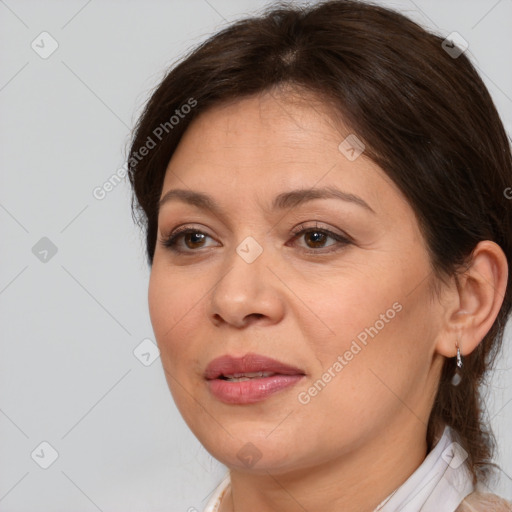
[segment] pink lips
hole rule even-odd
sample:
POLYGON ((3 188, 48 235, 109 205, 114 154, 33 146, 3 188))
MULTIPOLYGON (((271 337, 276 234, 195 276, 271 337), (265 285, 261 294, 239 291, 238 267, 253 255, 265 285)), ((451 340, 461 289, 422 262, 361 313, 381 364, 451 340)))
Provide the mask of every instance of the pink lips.
POLYGON ((260 401, 275 393, 291 386, 304 377, 305 371, 268 357, 251 353, 239 358, 228 355, 222 356, 211 361, 207 367, 204 374, 206 380, 213 395, 222 402, 230 404, 248 404, 260 401), (248 376, 242 374, 253 374, 259 372, 272 373, 268 376, 248 376), (241 378, 248 379, 239 381, 227 380, 227 378, 241 378))

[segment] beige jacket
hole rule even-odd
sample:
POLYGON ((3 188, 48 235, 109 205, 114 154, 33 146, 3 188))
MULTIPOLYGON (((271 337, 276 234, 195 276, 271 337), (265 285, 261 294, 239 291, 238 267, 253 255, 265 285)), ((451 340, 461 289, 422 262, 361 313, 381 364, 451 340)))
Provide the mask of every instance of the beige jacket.
POLYGON ((455 512, 512 512, 512 503, 494 494, 475 491, 467 496, 458 507, 455 512))

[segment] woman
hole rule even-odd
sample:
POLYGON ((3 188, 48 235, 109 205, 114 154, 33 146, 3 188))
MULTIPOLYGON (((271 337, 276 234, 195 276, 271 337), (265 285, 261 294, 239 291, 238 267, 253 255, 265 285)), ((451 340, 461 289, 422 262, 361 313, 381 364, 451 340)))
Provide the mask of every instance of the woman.
POLYGON ((277 6, 260 16, 239 21, 209 39, 171 70, 153 94, 137 125, 128 161, 138 219, 144 227, 151 273, 149 288, 150 315, 170 391, 187 424, 207 450, 230 470, 207 504, 206 511, 421 511, 512 510, 511 503, 489 492, 494 438, 480 404, 479 386, 499 350, 511 305, 512 203, 504 191, 512 184, 512 158, 508 139, 489 93, 455 39, 442 40, 396 12, 361 2, 334 0, 307 7, 277 6))

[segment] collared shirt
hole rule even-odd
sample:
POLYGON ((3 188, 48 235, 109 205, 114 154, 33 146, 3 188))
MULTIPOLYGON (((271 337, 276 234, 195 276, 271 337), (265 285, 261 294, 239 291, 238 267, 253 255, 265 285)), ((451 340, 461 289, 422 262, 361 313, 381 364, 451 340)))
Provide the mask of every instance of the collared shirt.
MULTIPOLYGON (((381 502, 374 512, 455 512, 462 500, 475 490, 472 481, 472 475, 465 462, 467 454, 461 445, 457 443, 454 431, 446 424, 444 430, 422 463, 404 483, 381 502)), ((229 487, 230 479, 228 472, 209 500, 203 512, 218 512, 222 498, 229 487)))
POLYGON ((455 439, 454 431, 446 424, 442 435, 422 463, 406 481, 377 507, 376 511, 383 512, 454 512, 465 497, 475 490, 472 481, 472 475, 465 462, 467 453, 455 439))

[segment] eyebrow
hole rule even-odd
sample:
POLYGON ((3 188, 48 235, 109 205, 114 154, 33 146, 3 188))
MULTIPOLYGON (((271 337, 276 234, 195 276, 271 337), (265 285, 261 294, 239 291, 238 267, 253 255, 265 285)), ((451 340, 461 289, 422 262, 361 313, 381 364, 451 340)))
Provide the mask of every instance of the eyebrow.
MULTIPOLYGON (((296 207, 311 200, 320 199, 329 199, 333 198, 358 205, 375 214, 376 212, 360 197, 351 193, 345 192, 333 187, 298 189, 282 193, 276 196, 272 204, 271 210, 281 210, 296 207)), ((197 207, 201 209, 208 210, 218 215, 222 215, 222 209, 212 197, 206 194, 194 191, 182 189, 172 189, 165 194, 159 201, 158 206, 158 211, 165 204, 171 201, 177 200, 197 207)))

